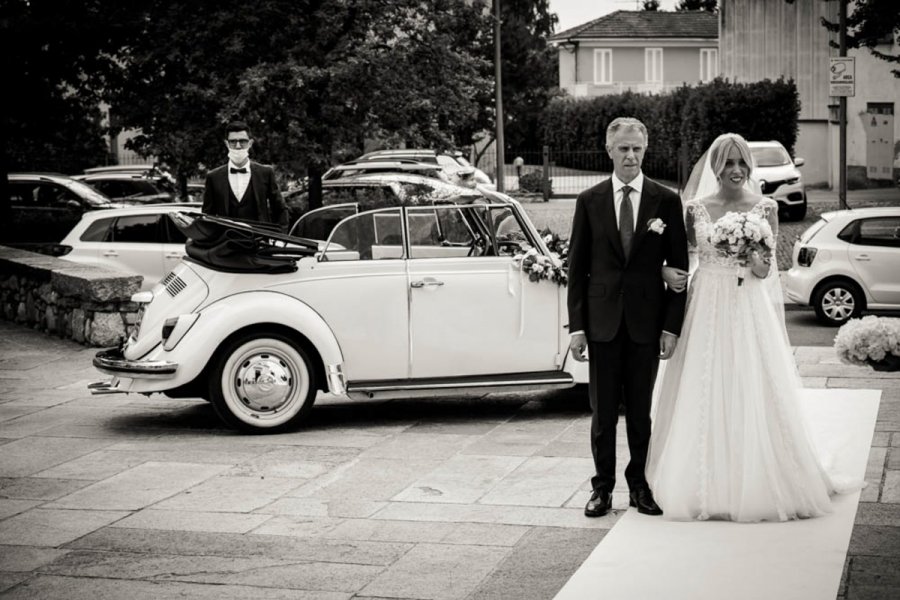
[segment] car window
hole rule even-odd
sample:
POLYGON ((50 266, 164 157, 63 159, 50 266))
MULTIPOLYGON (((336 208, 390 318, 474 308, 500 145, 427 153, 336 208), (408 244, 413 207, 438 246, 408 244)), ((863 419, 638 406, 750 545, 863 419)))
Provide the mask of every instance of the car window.
POLYGON ((783 147, 758 147, 750 149, 757 167, 767 167, 787 165, 792 162, 789 155, 783 147))
POLYGON ((315 240, 327 240, 332 231, 339 222, 348 217, 359 212, 358 204, 352 203, 325 207, 308 212, 297 220, 290 231, 290 235, 315 240))
POLYGON ((884 217, 860 220, 857 239, 852 242, 864 245, 887 246, 900 247, 900 217, 884 217))
POLYGON ((380 210, 354 215, 340 222, 331 233, 322 256, 322 260, 371 260, 398 259, 404 256, 400 208, 380 210))
POLYGON ((485 240, 487 236, 476 236, 467 221, 463 211, 468 210, 453 206, 434 206, 409 208, 407 212, 407 222, 410 244, 410 258, 437 258, 479 255, 485 244, 475 243, 479 239, 485 240))
POLYGON ((118 218, 112 232, 112 241, 116 242, 133 243, 161 243, 158 224, 161 215, 156 214, 152 215, 136 215, 121 217, 118 218))
POLYGON ((514 255, 519 248, 519 244, 528 241, 528 237, 524 230, 515 213, 511 207, 491 207, 491 222, 494 228, 494 233, 497 243, 497 250, 499 255, 514 255))
POLYGON ((69 206, 80 206, 81 204, 76 196, 63 187, 49 182, 39 182, 30 184, 22 190, 21 197, 21 204, 28 206, 51 208, 57 208, 69 206))
POLYGON ((187 238, 184 234, 174 223, 167 213, 163 219, 165 226, 165 243, 174 244, 183 244, 187 242, 187 238))
POLYGON ((114 217, 94 220, 84 231, 79 238, 81 242, 102 242, 109 239, 110 227, 115 220, 114 217))
POLYGON ((63 184, 71 193, 93 206, 101 206, 109 204, 109 198, 89 185, 77 180, 65 180, 63 184))

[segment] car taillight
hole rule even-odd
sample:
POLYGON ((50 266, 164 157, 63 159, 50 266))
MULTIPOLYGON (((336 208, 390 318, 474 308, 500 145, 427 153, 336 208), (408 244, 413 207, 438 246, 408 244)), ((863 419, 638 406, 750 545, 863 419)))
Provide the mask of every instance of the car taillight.
POLYGON ((73 250, 73 247, 66 245, 58 244, 54 244, 50 249, 50 253, 54 256, 63 256, 69 253, 73 250))
POLYGON ((810 267, 817 253, 817 249, 810 247, 804 247, 800 249, 798 255, 797 262, 799 266, 810 267))

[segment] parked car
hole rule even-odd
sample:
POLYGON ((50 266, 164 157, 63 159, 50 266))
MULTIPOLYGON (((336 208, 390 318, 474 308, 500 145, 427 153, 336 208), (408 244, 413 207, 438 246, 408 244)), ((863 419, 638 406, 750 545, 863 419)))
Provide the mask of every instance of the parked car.
POLYGON ((778 202, 781 215, 788 220, 801 220, 805 217, 807 209, 807 198, 805 186, 799 169, 805 162, 803 158, 793 158, 779 141, 748 141, 756 166, 751 177, 759 184, 763 195, 771 197, 778 202))
POLYGON ((367 160, 388 160, 409 159, 421 162, 439 164, 451 178, 471 174, 476 184, 494 187, 493 181, 485 172, 474 166, 459 152, 442 152, 426 149, 388 149, 366 153, 356 161, 367 160))
POLYGON ((152 203, 175 202, 175 196, 172 190, 164 180, 137 173, 124 173, 120 172, 112 173, 100 172, 73 176, 73 178, 88 184, 102 192, 106 196, 115 201, 133 203, 152 203))
MULTIPOLYGON (((444 181, 413 173, 365 173, 322 181, 322 206, 326 207, 339 204, 357 203, 364 207, 364 210, 397 204, 405 201, 412 202, 420 202, 432 199, 457 196, 461 193, 459 187, 444 181)), ((287 192, 283 195, 290 214, 291 233, 301 237, 310 237, 311 232, 296 226, 297 220, 309 212, 309 191, 304 188, 293 192, 287 192)), ((467 196, 478 197, 479 193, 473 190, 465 192, 467 196)), ((318 234, 326 236, 329 231, 319 230, 318 234)), ((305 221, 309 228, 312 221, 305 221)))
MULTIPOLYGON (((375 208, 360 206, 341 219, 325 239, 314 240, 257 230, 218 217, 175 215, 190 239, 187 257, 150 292, 134 296, 143 305, 140 322, 122 347, 98 352, 93 365, 114 379, 90 385, 93 393, 162 392, 174 397, 204 397, 211 401, 220 417, 231 426, 260 433, 294 428, 308 414, 319 390, 361 399, 563 388, 587 381, 587 367, 568 356, 569 335, 566 329, 565 288, 548 281, 533 282, 518 269, 513 257, 524 240, 549 257, 549 250, 519 203, 503 194, 480 195, 459 187, 456 196, 433 201, 400 200, 375 208), (235 242, 222 257, 214 250, 220 239, 235 242), (235 250, 248 248, 242 262, 235 250)), ((345 215, 346 204, 323 208, 345 215)))
POLYGON ((393 160, 378 161, 360 160, 352 161, 333 167, 325 172, 322 177, 323 181, 338 179, 362 174, 383 173, 413 173, 447 182, 451 181, 449 177, 438 164, 426 163, 410 159, 397 159, 393 160))
POLYGON ((91 186, 61 174, 49 173, 10 173, 8 177, 10 200, 11 226, 7 228, 5 244, 48 253, 72 228, 86 211, 124 206, 114 202, 91 186))
POLYGON ((167 216, 173 212, 200 213, 200 204, 194 203, 138 206, 86 213, 58 246, 57 254, 63 259, 79 263, 99 265, 143 277, 142 290, 149 290, 180 262, 185 253, 185 236, 167 216))
POLYGON ((834 326, 841 325, 851 318, 859 316, 863 310, 900 310, 900 207, 881 207, 836 211, 822 214, 819 220, 806 230, 793 247, 793 265, 784 278, 785 289, 789 299, 799 304, 812 306, 821 322, 834 326))

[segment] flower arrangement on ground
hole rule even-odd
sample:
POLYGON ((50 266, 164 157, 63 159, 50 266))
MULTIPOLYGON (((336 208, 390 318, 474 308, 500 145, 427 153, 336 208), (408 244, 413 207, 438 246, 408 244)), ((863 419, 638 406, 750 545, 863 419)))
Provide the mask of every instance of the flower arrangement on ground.
POLYGON ((876 370, 885 371, 900 371, 900 319, 871 316, 867 316, 861 319, 852 319, 840 328, 835 338, 835 351, 842 362, 849 364, 870 366, 876 370))
POLYGON ((541 237, 551 253, 550 257, 542 255, 532 246, 526 242, 520 242, 519 248, 514 257, 514 262, 523 272, 528 274, 529 280, 533 282, 538 282, 542 280, 549 280, 561 286, 567 285, 569 241, 546 229, 541 232, 541 237))
MULTIPOLYGON (((709 241, 724 255, 739 259, 741 265, 746 267, 750 256, 754 251, 761 252, 772 252, 775 247, 775 241, 771 229, 765 227, 765 218, 755 213, 749 213, 728 212, 715 222, 709 241)), ((742 285, 744 277, 739 274, 738 285, 742 285)))

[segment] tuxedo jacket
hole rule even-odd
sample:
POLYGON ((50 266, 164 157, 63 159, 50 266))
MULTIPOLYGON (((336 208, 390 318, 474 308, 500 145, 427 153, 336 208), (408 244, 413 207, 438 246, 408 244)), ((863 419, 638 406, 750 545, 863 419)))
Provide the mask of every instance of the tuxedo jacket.
POLYGON ((684 269, 688 268, 687 242, 681 200, 676 193, 645 177, 629 257, 624 254, 617 222, 611 178, 581 193, 577 199, 570 241, 567 301, 570 331, 584 331, 591 342, 608 342, 615 337, 623 320, 633 341, 644 344, 657 343, 663 330, 680 336, 686 303, 686 292, 676 293, 666 289, 661 273, 663 264, 684 269), (658 218, 666 226, 661 234, 649 230, 649 223, 658 218))
MULTIPOLYGON (((259 220, 279 225, 283 230, 287 229, 289 217, 288 211, 277 184, 273 167, 250 161, 249 166, 251 175, 249 184, 245 193, 245 202, 250 195, 256 203, 259 220)), ((228 164, 209 171, 206 178, 202 211, 209 215, 229 217, 229 198, 231 191, 229 180, 228 164)))

